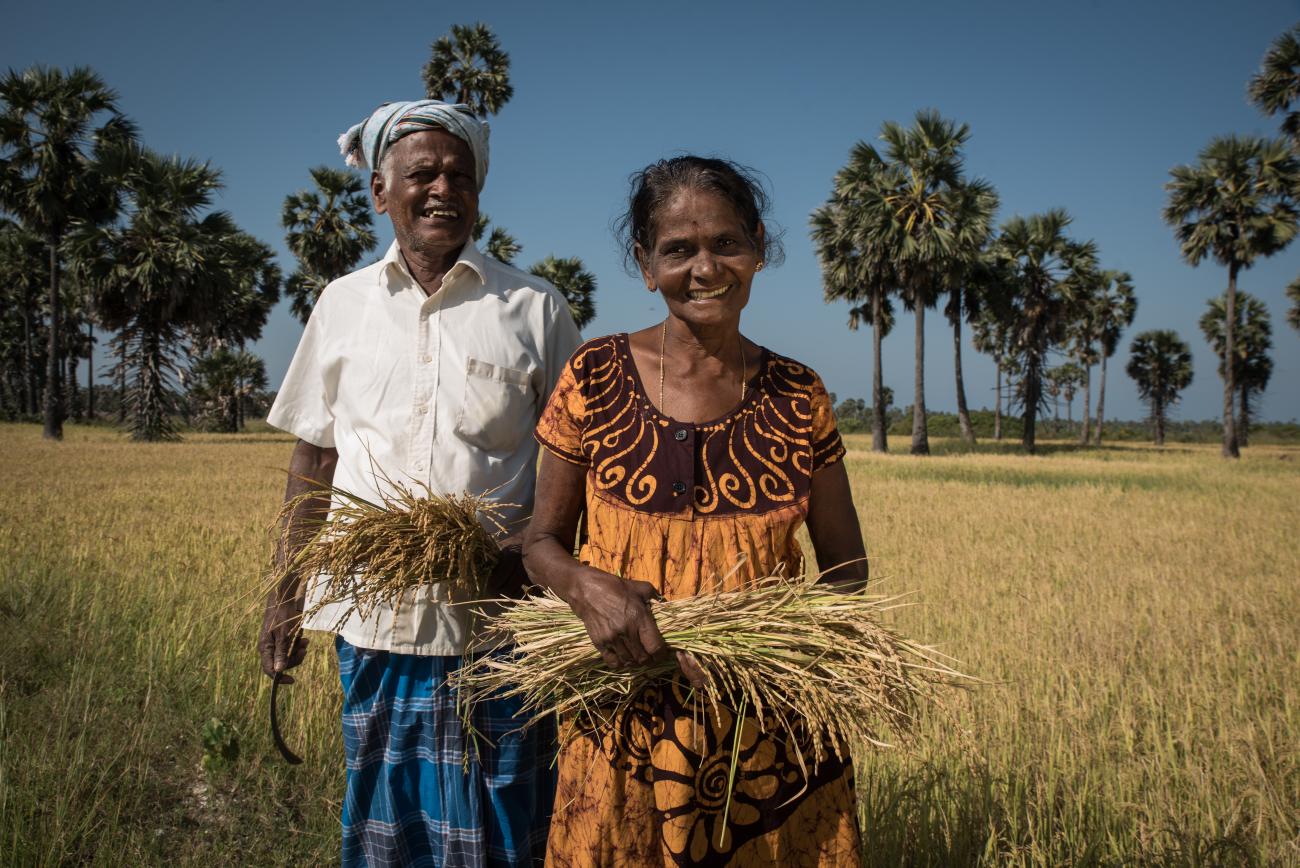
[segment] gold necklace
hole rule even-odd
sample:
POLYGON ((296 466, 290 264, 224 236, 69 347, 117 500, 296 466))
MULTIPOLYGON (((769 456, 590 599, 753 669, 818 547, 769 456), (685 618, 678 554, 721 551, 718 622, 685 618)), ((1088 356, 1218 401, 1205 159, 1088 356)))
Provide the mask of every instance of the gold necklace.
MULTIPOLYGON (((661 344, 659 360, 659 391, 658 408, 660 413, 665 416, 669 415, 666 411, 664 401, 664 379, 666 340, 668 322, 665 318, 661 333, 661 344)), ((743 346, 743 338, 738 335, 739 345, 742 368, 742 376, 740 381, 739 402, 743 403, 746 394, 747 372, 747 366, 743 346)))

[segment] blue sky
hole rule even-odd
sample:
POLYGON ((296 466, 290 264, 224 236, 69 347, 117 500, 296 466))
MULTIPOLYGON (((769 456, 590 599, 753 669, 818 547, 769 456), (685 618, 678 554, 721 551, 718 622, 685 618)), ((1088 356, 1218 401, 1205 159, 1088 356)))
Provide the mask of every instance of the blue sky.
MULTIPOLYGON (((308 185, 311 165, 339 165, 336 136, 382 101, 423 96, 420 72, 432 42, 453 24, 485 20, 511 56, 515 97, 492 122, 492 168, 480 206, 523 243, 523 267, 549 254, 581 256, 598 278, 598 316, 586 335, 637 329, 662 319, 660 302, 624 271, 609 227, 625 200, 628 174, 656 158, 686 151, 724 155, 760 170, 771 180, 775 222, 785 229, 786 264, 759 276, 741 328, 755 341, 811 364, 840 397, 870 394, 870 332, 846 329, 847 306, 825 304, 806 224, 855 140, 875 138, 883 120, 906 122, 927 106, 972 125, 967 167, 999 189, 1003 218, 1063 206, 1075 217, 1074 236, 1096 240, 1104 266, 1131 271, 1139 297, 1138 319, 1112 362, 1106 409, 1111 417, 1138 418, 1144 411, 1122 370, 1132 335, 1150 328, 1175 328, 1194 349, 1195 378, 1176 414, 1187 419, 1215 418, 1223 407, 1215 360, 1195 326, 1208 298, 1224 290, 1226 273, 1214 264, 1188 267, 1160 216, 1170 166, 1192 161, 1212 136, 1229 133, 1275 135, 1276 125, 1245 102, 1245 85, 1273 39, 1300 19, 1300 2, 1121 2, 711 3, 541 3, 65 2, 47 2, 7 5, 0 50, 3 65, 90 65, 119 92, 121 106, 155 150, 207 159, 222 170, 226 186, 218 205, 278 251, 286 273, 293 269, 278 218, 285 195, 308 185)), ((1300 417, 1300 335, 1284 323, 1284 287, 1300 273, 1299 244, 1243 274, 1240 287, 1264 299, 1274 319, 1275 375, 1261 405, 1264 419, 1300 417)), ((927 403, 933 409, 954 410, 951 334, 939 315, 927 318, 927 403)), ((912 398, 912 327, 905 318, 885 344, 884 375, 901 406, 912 398)), ((278 385, 301 330, 281 304, 256 347, 278 385)), ((967 346, 963 356, 970 404, 992 406, 993 365, 967 346)), ((392 239, 382 218, 381 245, 392 239)))

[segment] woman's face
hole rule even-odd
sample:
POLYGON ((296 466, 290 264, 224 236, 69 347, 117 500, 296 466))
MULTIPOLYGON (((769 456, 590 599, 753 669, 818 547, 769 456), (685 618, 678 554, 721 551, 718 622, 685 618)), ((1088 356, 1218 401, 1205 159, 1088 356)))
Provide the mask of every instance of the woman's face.
MULTIPOLYGON (((672 316, 695 325, 706 326, 737 325, 741 311, 748 302, 751 283, 759 261, 756 245, 750 241, 738 213, 727 199, 713 192, 684 188, 672 196, 655 214, 655 236, 648 251, 637 244, 636 253, 647 288, 661 292, 672 316)), ((760 223, 756 235, 758 246, 762 242, 763 228, 760 223)))

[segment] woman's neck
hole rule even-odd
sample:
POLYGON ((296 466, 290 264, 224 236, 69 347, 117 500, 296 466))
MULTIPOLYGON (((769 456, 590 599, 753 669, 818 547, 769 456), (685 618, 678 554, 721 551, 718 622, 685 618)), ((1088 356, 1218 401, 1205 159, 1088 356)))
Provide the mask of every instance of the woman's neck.
POLYGON ((665 351, 666 355, 683 360, 688 368, 694 367, 694 363, 709 360, 717 360, 725 365, 740 363, 737 347, 743 345, 737 322, 726 323, 715 326, 697 326, 670 316, 667 320, 666 341, 668 345, 665 351))

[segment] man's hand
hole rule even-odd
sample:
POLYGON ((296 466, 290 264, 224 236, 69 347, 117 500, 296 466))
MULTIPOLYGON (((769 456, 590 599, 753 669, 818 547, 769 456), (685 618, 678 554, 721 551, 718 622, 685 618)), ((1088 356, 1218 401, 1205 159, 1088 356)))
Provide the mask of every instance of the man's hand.
POLYGON ((669 650, 649 609, 648 602, 657 596, 657 591, 647 582, 623 579, 596 569, 586 569, 579 583, 571 605, 583 622, 592 641, 607 666, 615 670, 633 666, 642 666, 662 660, 669 650))
MULTIPOLYGON (((298 576, 288 572, 268 594, 262 627, 256 644, 263 671, 273 678, 286 670, 300 665, 304 658, 308 641, 300 635, 303 604, 298 592, 298 576)), ((291 456, 284 501, 289 502, 308 492, 323 491, 331 485, 338 456, 335 448, 317 446, 298 439, 291 456)), ((288 517, 277 544, 275 562, 278 571, 290 562, 295 553, 311 536, 312 525, 303 523, 325 518, 329 508, 329 496, 323 495, 303 500, 288 517)), ((292 677, 283 676, 280 683, 293 683, 292 677)))
POLYGON ((522 556, 522 542, 520 536, 512 536, 500 541, 500 556, 484 585, 483 596, 488 599, 504 597, 514 599, 522 598, 525 588, 529 583, 529 578, 524 568, 522 556))
MULTIPOLYGON (((282 601, 280 588, 274 588, 268 595, 258 646, 262 670, 271 678, 301 664, 305 657, 308 640, 301 635, 302 601, 294 595, 282 601)), ((292 676, 284 675, 280 679, 282 683, 294 683, 292 676)))

